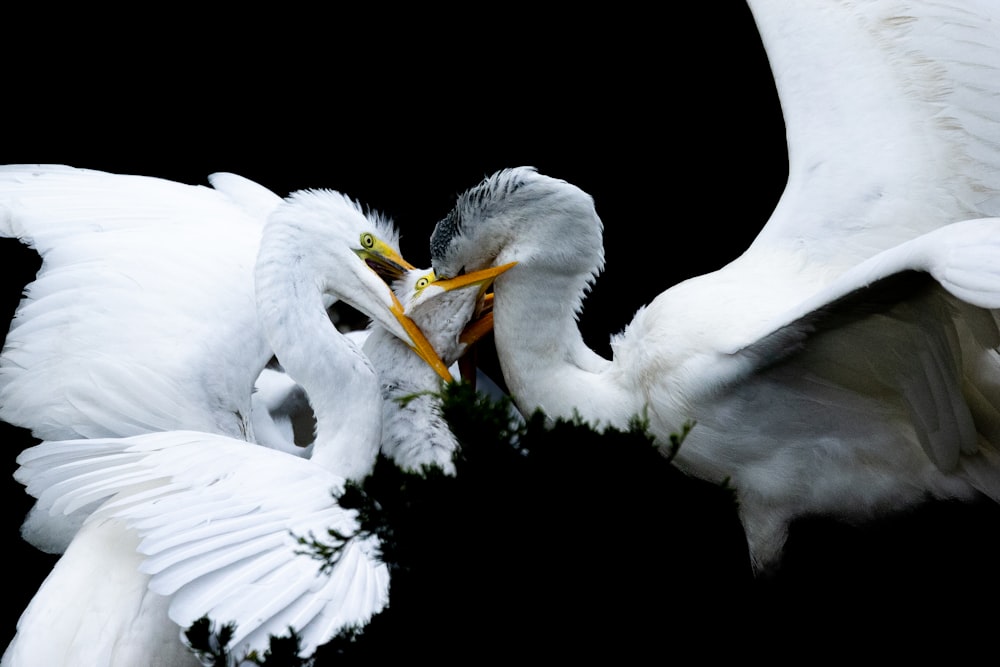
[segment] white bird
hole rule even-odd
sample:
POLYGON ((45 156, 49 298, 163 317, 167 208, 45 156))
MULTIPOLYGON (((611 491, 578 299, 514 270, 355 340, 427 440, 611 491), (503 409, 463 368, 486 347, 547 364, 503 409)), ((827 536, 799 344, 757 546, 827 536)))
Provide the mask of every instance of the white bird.
MULTIPOLYGON (((73 511, 75 506, 103 503, 92 515, 27 610, 25 624, 42 618, 51 634, 61 601, 94 598, 93 581, 100 581, 99 590, 115 593, 108 602, 121 604, 129 599, 98 573, 108 569, 129 586, 128 571, 150 573, 149 588, 169 596, 170 615, 184 627, 204 613, 236 622, 238 649, 262 651, 270 634, 281 634, 285 623, 303 633, 306 654, 331 637, 333 630, 368 617, 384 605, 384 569, 372 572, 364 559, 377 558, 377 543, 370 537, 347 543, 329 583, 304 595, 301 588, 316 580, 314 562, 294 555, 290 536, 310 536, 332 528, 347 536, 359 530, 352 517, 331 502, 331 492, 342 490, 344 481, 313 461, 207 433, 173 431, 126 438, 44 442, 21 453, 17 475, 45 512, 73 511), (324 597, 340 593, 355 607, 326 605, 332 617, 319 617, 324 597), (122 535, 117 522, 126 523, 142 540, 138 549, 122 535), (264 619, 260 603, 270 603, 275 617, 264 619), (80 568, 90 565, 97 570, 82 578, 80 568), (247 592, 244 577, 258 582, 247 592), (85 547, 93 551, 79 557, 85 547)), ((440 324, 431 337, 449 357, 459 354, 480 329, 461 339, 488 283, 508 266, 438 282, 428 270, 409 270, 395 289, 402 304, 423 322, 440 324)), ((386 414, 405 390, 417 393, 437 391, 443 379, 408 346, 377 324, 365 344, 391 371, 391 379, 379 378, 385 401, 373 397, 368 386, 361 400, 341 401, 361 423, 346 424, 363 432, 379 421, 377 404, 386 414)), ((406 418, 391 416, 390 429, 407 429, 409 439, 398 432, 395 442, 407 448, 388 455, 416 469, 423 465, 452 466, 449 458, 457 444, 432 402, 406 411, 406 418)), ((142 616, 96 614, 84 604, 86 615, 79 632, 109 632, 109 619, 129 623, 130 632, 160 639, 160 647, 143 640, 140 651, 175 665, 191 660, 169 645, 170 637, 142 626, 142 616)), ((336 333, 326 356, 357 357, 357 346, 336 333)), ((6 660, 16 665, 14 650, 28 651, 32 662, 42 657, 37 648, 18 639, 6 660)), ((336 383, 342 390, 356 369, 342 369, 336 383)), ((314 443, 316 457, 328 453, 330 442, 314 443)), ((362 359, 361 382, 370 383, 369 367, 362 359)), ((343 437, 345 446, 358 446, 350 432, 343 437)), ((319 414, 317 434, 328 425, 319 414)), ((80 609, 73 605, 71 614, 75 623, 80 609)), ((40 632, 36 635, 48 643, 52 637, 40 632)))
POLYGON ((180 640, 180 630, 205 613, 219 622, 236 621, 235 649, 265 649, 268 636, 296 627, 308 654, 342 627, 361 624, 386 605, 389 577, 371 538, 350 539, 329 576, 321 575, 316 560, 299 554, 294 536, 334 529, 346 536, 357 531, 355 514, 338 506, 333 495, 349 479, 360 479, 371 470, 381 437, 381 394, 369 359, 335 330, 327 313, 332 298, 341 298, 409 341, 440 370, 444 366, 373 267, 402 270, 391 225, 335 191, 295 192, 260 219, 270 205, 267 190, 229 174, 212 178, 229 192, 248 194, 238 206, 224 192, 153 179, 55 167, 10 167, 0 170, 0 211, 6 232, 39 249, 44 264, 17 313, 3 355, 2 416, 51 440, 22 454, 19 478, 39 498, 26 537, 58 550, 73 539, 22 616, 2 664, 199 664, 180 640), (254 381, 273 352, 307 392, 316 418, 316 438, 308 459, 252 444, 249 412, 254 381), (78 530, 47 534, 45 520, 63 514, 91 518, 78 530))
MULTIPOLYGON (((42 255, 42 266, 15 313, 0 356, 0 420, 29 429, 36 438, 51 440, 122 436, 187 428, 255 441, 253 387, 273 353, 256 312, 253 272, 265 220, 282 199, 262 186, 230 173, 209 176, 214 187, 192 186, 157 178, 116 174, 56 165, 0 165, 0 236, 18 238, 42 255)), ((368 250, 392 273, 412 267, 398 255, 398 230, 375 214, 352 242, 373 244, 368 250)), ((36 525, 31 515, 22 532, 30 543, 48 552, 60 553, 75 529, 72 520, 60 528, 51 518, 36 525)), ((402 304, 392 303, 401 323, 393 326, 397 335, 415 338, 414 343, 444 377, 451 377, 419 330, 402 315, 402 304)), ((302 193, 297 196, 321 203, 325 195, 302 193)), ((321 297, 327 307, 337 299, 327 291, 321 297)), ((348 302, 354 297, 346 286, 338 286, 348 302)), ((325 201, 336 209, 339 194, 325 201)), ((352 304, 362 310, 372 306, 352 304)))
MULTIPOLYGON (((367 328, 348 330, 344 335, 355 343, 371 361, 379 377, 383 401, 383 427, 380 451, 402 468, 417 471, 426 466, 438 466, 448 474, 455 474, 452 458, 459 444, 440 412, 440 395, 443 378, 405 343, 375 320, 367 328)), ((463 369, 458 362, 481 337, 492 330, 492 294, 486 291, 494 279, 511 266, 507 265, 445 280, 438 280, 431 269, 410 269, 403 271, 392 287, 405 313, 426 336, 428 342, 453 376, 462 376, 474 370, 475 374, 468 378, 478 390, 497 400, 507 395, 488 375, 473 367, 463 369)), ((256 385, 255 433, 268 433, 269 446, 307 457, 312 445, 311 441, 298 435, 312 421, 307 392, 279 367, 269 366, 259 375, 256 385)), ((511 405, 511 418, 519 422, 524 418, 511 405)))
MULTIPOLYGON (((447 474, 455 474, 453 456, 459 444, 440 411, 440 395, 443 378, 406 343, 374 320, 367 328, 351 330, 345 333, 369 358, 378 375, 382 393, 383 424, 380 451, 402 468, 418 472, 425 466, 438 466, 447 474)), ((492 294, 485 293, 493 280, 513 265, 506 265, 439 281, 431 269, 408 269, 393 284, 393 290, 403 307, 403 311, 427 337, 428 342, 453 376, 464 374, 458 362, 469 348, 492 329, 492 294)), ((309 421, 309 409, 306 391, 279 368, 267 367, 258 379, 255 398, 260 397, 260 423, 255 429, 274 432, 269 439, 277 444, 271 446, 301 455, 308 455, 312 443, 296 444, 294 420, 309 421)), ((469 379, 479 390, 497 400, 506 394, 488 375, 477 369, 475 376, 469 379)), ((512 406, 511 419, 522 420, 521 416, 512 406)))
MULTIPOLYGON (((529 168, 502 170, 458 197, 455 208, 436 226, 430 245, 434 271, 442 278, 512 261, 518 264, 495 281, 494 339, 507 387, 523 413, 541 409, 552 418, 580 416, 597 425, 624 428, 633 417, 643 417, 665 451, 689 421, 695 424, 676 454, 676 465, 695 476, 734 487, 754 567, 758 573, 778 564, 791 520, 811 513, 861 521, 934 498, 1000 498, 1000 329, 1000 219, 1000 135, 1000 5, 993 2, 795 2, 750 0, 776 80, 787 127, 789 176, 785 192, 766 225, 745 252, 722 268, 670 287, 637 312, 631 323, 611 340, 611 360, 587 348, 575 322, 586 292, 603 267, 603 225, 587 192, 529 168)), ((651 202, 652 215, 671 215, 651 202)), ((695 219, 712 221, 704 207, 695 219)))
MULTIPOLYGON (((387 329, 376 325, 368 330, 362 348, 378 372, 383 399, 383 429, 381 451, 401 468, 420 471, 424 466, 438 466, 447 474, 455 474, 453 456, 459 444, 440 411, 441 377, 402 341, 387 329)), ((486 291, 496 277, 511 268, 512 263, 462 275, 448 280, 438 280, 430 269, 413 269, 406 271, 393 287, 407 315, 424 333, 444 364, 450 364, 452 373, 459 373, 456 362, 481 336, 492 329, 492 306, 484 306, 486 291)), ((491 381, 482 373, 475 380, 477 388, 494 394, 500 390, 494 385, 482 388, 491 381)))

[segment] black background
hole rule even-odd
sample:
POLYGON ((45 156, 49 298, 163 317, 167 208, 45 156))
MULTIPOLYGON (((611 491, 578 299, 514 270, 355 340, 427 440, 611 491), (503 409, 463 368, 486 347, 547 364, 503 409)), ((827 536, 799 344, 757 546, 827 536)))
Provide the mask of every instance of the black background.
MULTIPOLYGON (((83 15, 68 35, 51 34, 43 15, 15 21, 15 55, 5 88, 16 93, 0 105, 4 130, 0 163, 48 162, 204 184, 213 171, 234 171, 283 194, 304 187, 338 188, 392 217, 402 232, 402 251, 414 264, 428 265, 427 235, 460 192, 499 168, 526 164, 590 191, 605 225, 606 269, 586 302, 580 325, 590 346, 607 355, 609 336, 623 328, 640 305, 679 280, 717 268, 740 254, 767 219, 784 185, 787 169, 782 120, 766 59, 747 7, 736 1, 670 9, 670 13, 600 9, 545 16, 526 6, 484 7, 478 15, 412 14, 386 8, 365 16, 300 13, 292 9, 209 22, 199 14, 132 18, 115 27, 109 16, 83 15)), ((719 602, 719 618, 746 618, 776 629, 763 637, 784 647, 784 627, 841 645, 858 631, 875 633, 883 619, 907 619, 911 628, 976 623, 968 604, 1000 590, 996 542, 1000 519, 991 507, 966 510, 938 506, 926 513, 872 529, 855 529, 826 521, 806 522, 792 534, 788 566, 773 579, 719 602)), ((4 611, 8 629, 52 561, 20 543, 16 529, 27 506, 22 489, 8 477, 2 485, 9 499, 2 530, 24 576, 8 594, 4 611)), ((14 241, 2 241, 4 316, 9 317, 36 261, 14 241)), ((7 430, 8 465, 29 439, 7 430)), ((745 554, 736 553, 733 566, 742 572, 745 554)), ((651 614, 670 601, 649 600, 651 614)), ((912 633, 887 640, 913 643, 912 633)))

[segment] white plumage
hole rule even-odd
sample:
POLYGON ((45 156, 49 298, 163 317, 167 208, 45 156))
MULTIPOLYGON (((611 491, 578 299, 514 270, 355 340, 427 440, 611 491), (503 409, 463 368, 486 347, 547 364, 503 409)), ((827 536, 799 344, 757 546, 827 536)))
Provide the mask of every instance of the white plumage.
MULTIPOLYGON (((400 340, 385 328, 376 326, 369 330, 362 348, 378 371, 383 399, 383 430, 381 451, 401 467, 418 471, 425 466, 439 466, 448 474, 455 474, 453 456, 459 445, 440 411, 440 399, 437 394, 442 379, 400 340)), ((445 364, 452 364, 452 374, 458 374, 457 361, 484 332, 473 328, 490 315, 481 311, 485 291, 496 277, 512 267, 505 265, 448 280, 437 280, 430 269, 411 269, 393 287, 402 304, 406 304, 404 312, 426 333, 428 340, 445 364)), ((502 393, 485 374, 477 373, 477 389, 497 396, 502 393)))
POLYGON ((63 554, 21 618, 3 664, 197 665, 180 640, 180 630, 205 613, 220 623, 236 621, 234 652, 265 649, 268 637, 299 629, 307 655, 342 627, 364 623, 387 603, 388 574, 371 537, 351 538, 329 576, 321 575, 316 560, 299 554, 295 536, 324 535, 329 527, 349 536, 358 530, 355 513, 338 507, 334 496, 347 479, 360 479, 370 471, 381 439, 381 393, 372 363, 332 326, 326 308, 341 297, 411 343, 440 370, 444 368, 373 267, 403 271, 392 224, 333 191, 301 191, 283 199, 235 175, 213 175, 214 189, 57 166, 0 167, 0 212, 5 230, 38 250, 44 262, 13 322, 2 357, 0 416, 50 441, 22 453, 17 477, 38 500, 23 534, 36 545, 63 554), (316 418, 316 438, 307 458, 253 444, 251 409, 254 382, 273 353, 307 392, 316 418), (99 576, 108 567, 115 577, 99 576))
POLYGON ((359 530, 354 513, 340 508, 332 496, 343 488, 344 478, 304 458, 205 432, 171 431, 128 438, 48 441, 24 451, 16 477, 38 498, 37 508, 52 513, 71 511, 84 502, 104 502, 84 524, 22 615, 17 634, 4 656, 4 664, 106 664, 199 665, 180 640, 180 631, 205 614, 217 623, 235 622, 233 653, 266 649, 270 635, 285 635, 291 625, 302 637, 302 649, 307 656, 345 626, 360 625, 387 604, 388 572, 380 560, 377 541, 369 536, 349 540, 330 575, 322 574, 317 559, 296 553, 304 551, 295 538, 315 536, 328 543, 327 528, 351 536, 359 530))
MULTIPOLYGON (((681 468, 699 477, 734 486, 754 565, 759 571, 778 563, 790 520, 813 513, 862 520, 933 498, 1000 498, 1000 329, 1000 219, 1000 122, 1000 14, 994 2, 788 2, 750 1, 770 60, 786 120, 790 168, 787 187, 768 223, 745 252, 720 270, 671 286, 638 313, 624 331, 612 338, 613 358, 605 359, 585 346, 575 321, 588 287, 603 267, 602 224, 590 196, 572 184, 523 168, 500 171, 460 196, 455 207, 436 227, 431 243, 433 269, 442 277, 515 260, 518 265, 496 280, 494 339, 508 389, 523 412, 540 408, 553 417, 581 416, 597 424, 624 427, 633 416, 644 416, 664 448, 689 420, 696 422, 675 459, 681 468)), ((688 223, 723 224, 734 212, 719 208, 688 223)), ((645 243, 635 251, 646 261, 670 262, 645 243)), ((613 233, 626 233, 617 219, 613 233)))

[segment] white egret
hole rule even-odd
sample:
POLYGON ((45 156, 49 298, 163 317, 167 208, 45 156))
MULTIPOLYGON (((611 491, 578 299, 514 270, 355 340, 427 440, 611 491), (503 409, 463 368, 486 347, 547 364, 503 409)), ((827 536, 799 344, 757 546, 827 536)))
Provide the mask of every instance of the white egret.
MULTIPOLYGON (((652 434, 666 447, 689 419, 696 423, 674 460, 682 469, 701 478, 734 486, 753 562, 758 571, 778 563, 790 520, 813 513, 860 521, 933 498, 1000 498, 1000 334, 996 309, 1000 304, 1000 220, 1000 174, 1000 6, 990 2, 954 3, 851 3, 751 1, 775 76, 787 124, 790 176, 782 198, 763 230, 743 254, 722 268, 666 289, 611 340, 611 360, 586 347, 576 323, 586 291, 603 267, 603 226, 590 195, 569 183, 523 168, 500 171, 459 196, 455 208, 437 225, 431 240, 432 266, 441 278, 516 260, 518 265, 495 281, 494 339, 508 389, 522 411, 541 409, 552 417, 582 416, 593 423, 622 427, 634 416, 647 416, 652 434)), ((649 246, 635 250, 651 262, 649 246)))
MULTIPOLYGON (((116 174, 56 165, 0 165, 0 235, 19 239, 39 252, 43 260, 36 279, 26 287, 0 354, 0 420, 28 429, 38 439, 113 437, 187 428, 255 441, 252 387, 273 353, 256 312, 253 273, 265 220, 282 199, 262 186, 230 173, 209 176, 214 188, 187 185, 157 178, 116 174)), ((382 217, 373 214, 350 242, 370 244, 365 259, 395 272, 411 267, 398 254, 398 231, 382 217)), ((26 540, 53 554, 63 550, 75 527, 72 521, 61 527, 51 518, 36 524, 31 515, 22 530, 26 540)), ((450 377, 418 329, 402 315, 393 332, 409 337, 445 376, 450 377)), ((330 207, 339 215, 339 195, 299 193, 299 201, 330 207)), ((336 286, 350 303, 356 286, 336 286)), ((321 298, 328 307, 336 298, 327 290, 321 298)), ((363 311, 372 306, 351 303, 363 311)), ((401 304, 390 304, 401 315, 401 304)))
MULTIPOLYGON (((419 470, 424 466, 439 466, 448 474, 456 473, 452 457, 459 444, 440 412, 440 376, 402 341, 384 327, 375 326, 369 331, 362 348, 378 372, 383 398, 383 429, 381 451, 398 465, 408 469, 419 470)), ((430 269, 410 269, 393 286, 405 313, 423 331, 444 364, 452 364, 452 371, 457 372, 456 362, 481 336, 492 328, 492 316, 485 292, 495 278, 513 266, 509 264, 445 280, 438 280, 430 269)), ((489 377, 479 376, 476 384, 488 382, 489 377)))
MULTIPOLYGON (((315 441, 311 459, 264 447, 251 447, 230 437, 187 431, 174 431, 123 438, 44 442, 23 452, 17 475, 47 514, 100 502, 28 608, 6 661, 19 665, 17 658, 53 660, 64 647, 50 644, 51 636, 31 627, 37 622, 52 632, 69 598, 73 622, 83 619, 78 632, 113 632, 108 622, 127 622, 136 648, 129 660, 145 655, 156 664, 186 664, 192 659, 169 643, 177 638, 143 625, 142 614, 96 613, 93 605, 83 604, 83 618, 77 600, 100 599, 102 604, 126 604, 130 599, 100 572, 108 569, 127 585, 134 584, 127 572, 149 573, 149 588, 168 597, 171 618, 185 627, 203 614, 236 623, 236 649, 262 651, 270 634, 282 634, 290 625, 303 635, 305 653, 310 653, 342 626, 361 622, 385 604, 385 572, 382 566, 373 571, 365 559, 377 559, 377 544, 372 536, 346 542, 328 583, 317 577, 315 560, 295 555, 295 536, 315 535, 332 528, 344 536, 359 530, 351 515, 332 502, 331 493, 343 488, 343 480, 318 463, 330 448, 330 440, 315 441), (141 539, 139 546, 122 539, 121 522, 141 539), (33 640, 35 636, 56 653, 42 654, 33 640), (96 570, 81 578, 87 566, 96 570)), ((508 266, 438 282, 425 270, 410 270, 396 289, 407 309, 426 322, 442 325, 433 334, 449 358, 461 353, 466 343, 459 339, 487 284, 508 266)), ((365 343, 383 363, 391 360, 391 384, 421 393, 437 389, 442 378, 409 347, 378 323, 365 343)), ((408 448, 389 455, 411 466, 442 464, 440 452, 451 433, 430 404, 406 412, 408 418, 391 417, 390 429, 409 429, 408 448)), ((316 369, 339 393, 354 384, 372 385, 372 370, 348 337, 327 333, 332 343, 324 356, 360 363, 361 369, 345 368, 332 377, 330 367, 316 369)), ((337 434, 346 447, 358 448, 359 432, 379 433, 380 401, 366 385, 359 400, 341 399, 341 405, 355 411, 353 420, 339 417, 351 431, 337 434)), ((142 611, 149 613, 154 596, 140 593, 142 611)), ((389 389, 382 410, 389 411, 399 393, 389 389)), ((330 423, 317 414, 317 438, 330 423)), ((72 661, 104 655, 75 651, 72 661)))
MULTIPOLYGON (((455 474, 452 457, 459 444, 440 413, 441 376, 403 341, 375 321, 366 328, 350 330, 345 333, 370 359, 378 374, 383 396, 383 427, 381 452, 405 469, 418 470, 427 465, 439 466, 448 474, 455 474)), ((461 376, 475 371, 470 379, 479 390, 498 400, 506 394, 488 375, 473 367, 462 369, 459 363, 466 351, 492 329, 492 295, 485 292, 495 278, 511 266, 507 265, 445 280, 438 280, 431 269, 408 269, 393 283, 393 290, 403 307, 403 312, 416 324, 452 375, 461 376)), ((295 434, 312 420, 306 391, 280 368, 267 367, 258 379, 254 396, 260 407, 255 413, 255 431, 270 433, 268 445, 299 455, 307 455, 313 444, 295 434)), ((520 420, 522 416, 511 406, 511 419, 520 420)))
MULTIPOLYGON (((0 419, 28 429, 40 439, 128 435, 177 427, 197 414, 200 422, 187 424, 240 437, 250 433, 248 389, 272 355, 255 313, 252 271, 266 217, 281 200, 274 192, 233 174, 213 174, 209 178, 214 188, 191 186, 156 178, 116 174, 56 165, 0 165, 0 235, 19 239, 39 252, 44 262, 12 320, 0 362, 0 419), (93 390, 95 385, 112 387, 117 400, 112 403, 93 390)), ((364 233, 382 260, 402 263, 392 271, 413 268, 398 255, 398 232, 382 218, 374 215, 364 233)), ((427 347, 420 334, 396 325, 394 332, 405 337, 416 335, 415 345, 427 347)), ((329 294, 323 294, 327 304, 336 300, 329 294)))
POLYGON ((0 202, 6 231, 39 250, 44 264, 18 311, 4 350, 3 416, 43 437, 60 437, 24 455, 20 477, 41 495, 25 537, 59 550, 73 539, 22 616, 3 664, 198 664, 179 639, 179 630, 203 614, 238 624, 234 648, 264 649, 269 634, 284 634, 290 624, 302 633, 304 651, 312 651, 340 628, 364 622, 385 605, 389 578, 370 539, 349 540, 329 577, 319 575, 317 562, 294 553, 299 547, 289 532, 336 530, 348 536, 356 529, 354 513, 337 507, 330 492, 370 471, 381 438, 381 402, 376 373, 365 356, 335 331, 326 311, 333 297, 341 297, 408 341, 439 370, 445 368, 374 268, 404 269, 396 249, 379 239, 395 240, 391 224, 333 191, 295 192, 260 221, 267 190, 228 174, 212 180, 252 194, 237 205, 223 192, 159 180, 65 168, 11 166, 0 171, 0 202), (316 438, 308 459, 249 444, 252 384, 273 352, 307 391, 316 419, 316 438), (60 525, 54 536, 46 534, 48 518, 65 514, 94 517, 75 533, 60 525), (48 386, 45 397, 31 395, 41 382, 48 386), (113 493, 111 503, 90 514, 113 493))

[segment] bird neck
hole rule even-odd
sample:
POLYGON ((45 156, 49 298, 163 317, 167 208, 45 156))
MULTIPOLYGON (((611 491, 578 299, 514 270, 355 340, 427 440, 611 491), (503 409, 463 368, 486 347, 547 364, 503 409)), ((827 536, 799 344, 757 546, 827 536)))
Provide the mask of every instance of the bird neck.
POLYGON ((533 270, 526 264, 501 277, 496 284, 494 307, 494 339, 498 356, 510 394, 522 411, 528 413, 541 409, 550 417, 572 418, 579 413, 587 422, 623 426, 639 411, 632 396, 610 380, 612 363, 587 347, 577 324, 577 312, 581 305, 589 274, 570 276, 533 270))
POLYGON ((310 457, 313 462, 348 479, 360 480, 372 470, 381 438, 381 398, 376 373, 367 359, 352 342, 336 330, 327 313, 323 296, 310 272, 299 263, 290 265, 262 255, 258 262, 257 283, 258 312, 265 332, 276 356, 289 375, 305 389, 316 420, 314 446, 310 457))

